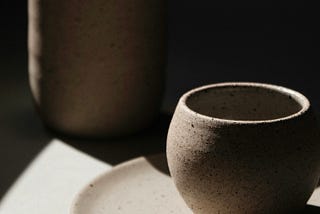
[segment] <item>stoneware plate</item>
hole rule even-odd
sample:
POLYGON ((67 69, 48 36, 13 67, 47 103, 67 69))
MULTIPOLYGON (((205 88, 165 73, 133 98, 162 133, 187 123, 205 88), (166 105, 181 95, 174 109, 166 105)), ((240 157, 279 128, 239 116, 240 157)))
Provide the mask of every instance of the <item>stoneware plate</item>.
POLYGON ((141 214, 145 213, 164 214, 190 214, 192 213, 181 198, 174 185, 169 175, 166 158, 164 154, 147 157, 142 157, 124 163, 114 167, 112 171, 103 174, 87 185, 77 196, 71 208, 71 214, 115 214, 119 213, 124 214, 141 214))
MULTIPOLYGON (((184 202, 177 191, 170 177, 165 154, 160 154, 149 157, 142 157, 126 162, 115 167, 110 171, 101 175, 87 185, 76 197, 72 205, 70 214, 145 214, 149 213, 158 214, 193 214, 184 202)), ((309 203, 316 206, 308 205, 300 214, 316 214, 320 213, 320 193, 317 188, 309 203)))

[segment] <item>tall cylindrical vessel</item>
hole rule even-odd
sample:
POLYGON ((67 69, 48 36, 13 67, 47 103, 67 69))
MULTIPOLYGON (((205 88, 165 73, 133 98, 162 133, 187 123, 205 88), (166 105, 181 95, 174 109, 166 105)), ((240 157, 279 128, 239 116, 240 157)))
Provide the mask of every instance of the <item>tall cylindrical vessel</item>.
POLYGON ((31 88, 37 109, 46 125, 57 131, 72 135, 94 137, 114 136, 131 133, 139 130, 151 123, 159 111, 163 91, 166 54, 166 0, 126 0, 122 1, 110 0, 29 0, 29 23, 28 38, 29 60, 29 76, 31 88))

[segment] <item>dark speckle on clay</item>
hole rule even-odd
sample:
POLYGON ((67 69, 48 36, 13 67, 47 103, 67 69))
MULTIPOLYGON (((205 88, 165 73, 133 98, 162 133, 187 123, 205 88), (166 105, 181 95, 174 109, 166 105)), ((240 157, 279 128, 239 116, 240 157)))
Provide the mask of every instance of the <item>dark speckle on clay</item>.
POLYGON ((319 155, 320 151, 318 130, 314 114, 309 107, 309 103, 305 97, 297 92, 276 86, 256 83, 223 83, 201 87, 191 91, 182 96, 179 102, 170 125, 167 140, 167 155, 170 172, 177 188, 187 204, 196 214, 215 214, 219 213, 250 214, 291 213, 303 208, 318 181, 318 170, 320 166, 319 155))
POLYGON ((150 1, 120 1, 96 0, 92 1, 78 0, 73 1, 65 0, 29 0, 29 10, 28 28, 32 35, 28 41, 30 65, 29 73, 31 88, 37 110, 46 125, 57 132, 68 135, 87 138, 106 138, 126 135, 135 133, 147 127, 152 123, 159 113, 164 86, 166 57, 167 53, 166 44, 166 39, 167 24, 166 20, 167 8, 167 2, 162 0, 150 1), (82 81, 75 84, 74 77, 79 77, 82 81))

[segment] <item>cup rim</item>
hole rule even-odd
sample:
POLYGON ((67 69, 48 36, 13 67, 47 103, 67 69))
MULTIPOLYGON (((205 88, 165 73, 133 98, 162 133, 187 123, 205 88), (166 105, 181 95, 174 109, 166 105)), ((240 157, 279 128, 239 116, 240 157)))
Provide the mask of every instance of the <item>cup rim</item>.
POLYGON ((236 124, 260 124, 273 123, 278 122, 285 121, 296 118, 302 115, 309 110, 310 106, 310 102, 304 95, 299 92, 285 87, 272 84, 253 82, 225 82, 219 83, 210 84, 198 87, 191 90, 182 95, 179 101, 182 108, 187 112, 196 117, 205 121, 214 121, 223 123, 236 124), (195 111, 188 107, 187 102, 188 98, 197 93, 204 91, 208 89, 234 87, 232 88, 239 87, 243 87, 256 88, 267 89, 284 95, 291 96, 297 103, 301 105, 301 109, 294 113, 284 117, 280 117, 275 119, 257 120, 247 120, 225 119, 205 115, 195 111))

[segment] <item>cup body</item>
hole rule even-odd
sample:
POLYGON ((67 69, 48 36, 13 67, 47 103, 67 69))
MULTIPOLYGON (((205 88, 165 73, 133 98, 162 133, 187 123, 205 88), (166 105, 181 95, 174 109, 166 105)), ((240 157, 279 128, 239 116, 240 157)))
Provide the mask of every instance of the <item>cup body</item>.
POLYGON ((87 1, 69 0, 29 0, 29 36, 28 40, 29 58, 29 74, 30 84, 36 107, 46 125, 58 131, 73 135, 93 137, 114 136, 135 132, 150 124, 159 113, 164 85, 166 54, 166 27, 167 4, 164 0, 134 0, 116 1, 94 0, 87 1))
POLYGON ((170 172, 177 188, 189 207, 196 213, 234 213, 241 214, 286 213, 295 212, 303 208, 314 189, 319 177, 320 144, 317 122, 307 99, 299 93, 283 87, 258 83, 224 83, 210 85, 195 89, 182 96, 176 108, 169 130, 167 140, 167 155, 170 172))

